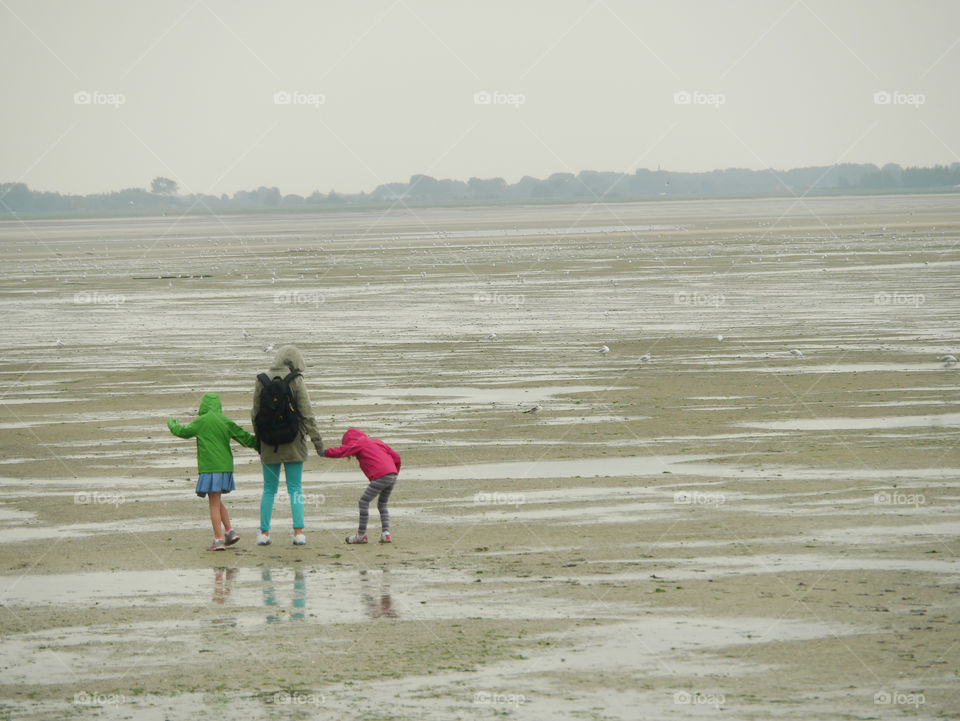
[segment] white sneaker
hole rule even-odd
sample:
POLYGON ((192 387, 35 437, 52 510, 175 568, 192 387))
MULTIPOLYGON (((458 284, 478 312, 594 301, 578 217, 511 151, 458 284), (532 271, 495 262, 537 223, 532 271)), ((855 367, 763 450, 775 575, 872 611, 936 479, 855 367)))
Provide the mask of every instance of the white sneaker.
POLYGON ((293 537, 293 545, 305 545, 306 541, 305 535, 301 533, 302 534, 295 534, 293 537))
POLYGON ((257 539, 257 545, 263 546, 271 544, 271 540, 270 536, 262 533, 258 532, 257 539))

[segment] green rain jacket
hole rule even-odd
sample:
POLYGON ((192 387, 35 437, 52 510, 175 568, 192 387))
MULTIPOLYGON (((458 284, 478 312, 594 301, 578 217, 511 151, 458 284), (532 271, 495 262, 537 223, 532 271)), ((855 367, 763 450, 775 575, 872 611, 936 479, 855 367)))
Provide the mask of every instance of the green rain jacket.
POLYGON ((197 437, 197 461, 199 473, 233 472, 234 464, 230 443, 231 437, 247 448, 256 448, 256 438, 241 428, 233 421, 222 414, 222 406, 219 396, 215 393, 206 393, 201 400, 197 419, 187 426, 181 426, 176 419, 172 418, 168 420, 168 427, 173 434, 182 438, 197 437))

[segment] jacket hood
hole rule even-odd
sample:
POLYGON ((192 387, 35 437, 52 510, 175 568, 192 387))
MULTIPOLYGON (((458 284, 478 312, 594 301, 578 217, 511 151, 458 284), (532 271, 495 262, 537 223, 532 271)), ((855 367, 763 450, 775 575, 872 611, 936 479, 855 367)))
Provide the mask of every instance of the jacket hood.
POLYGON ((354 428, 350 428, 343 434, 342 441, 342 445, 346 445, 358 442, 363 439, 368 438, 366 434, 358 429, 354 428))
POLYGON ((295 371, 303 373, 305 369, 305 364, 302 353, 295 345, 289 344, 280 347, 270 368, 270 375, 277 375, 284 376, 291 372, 295 371))
POLYGON ((201 415, 209 412, 220 413, 222 410, 222 403, 217 393, 206 393, 202 398, 199 408, 198 415, 201 415))

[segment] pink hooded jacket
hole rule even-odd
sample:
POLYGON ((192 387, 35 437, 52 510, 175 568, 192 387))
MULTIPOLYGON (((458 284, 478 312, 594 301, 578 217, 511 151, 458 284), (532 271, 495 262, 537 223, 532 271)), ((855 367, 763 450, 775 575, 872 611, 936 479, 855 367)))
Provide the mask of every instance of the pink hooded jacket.
POLYGON ((324 450, 324 456, 331 458, 340 458, 356 455, 361 469, 370 482, 385 475, 399 472, 401 465, 401 457, 385 443, 379 439, 369 437, 363 432, 354 428, 350 428, 344 433, 341 446, 324 450))

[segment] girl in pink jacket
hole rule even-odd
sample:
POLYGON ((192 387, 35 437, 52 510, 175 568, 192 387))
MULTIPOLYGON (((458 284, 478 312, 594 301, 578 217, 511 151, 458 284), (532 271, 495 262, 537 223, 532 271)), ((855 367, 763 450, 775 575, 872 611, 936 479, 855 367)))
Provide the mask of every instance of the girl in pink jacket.
POLYGON ((394 487, 401 465, 401 458, 394 450, 381 440, 367 436, 364 432, 351 427, 344 433, 341 447, 325 449, 324 454, 328 458, 356 457, 361 469, 370 482, 359 501, 359 525, 357 533, 346 538, 348 544, 363 544, 368 542, 366 531, 369 514, 369 503, 379 495, 377 506, 381 521, 381 543, 390 543, 389 516, 387 503, 394 487))

